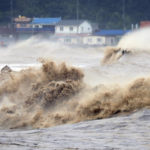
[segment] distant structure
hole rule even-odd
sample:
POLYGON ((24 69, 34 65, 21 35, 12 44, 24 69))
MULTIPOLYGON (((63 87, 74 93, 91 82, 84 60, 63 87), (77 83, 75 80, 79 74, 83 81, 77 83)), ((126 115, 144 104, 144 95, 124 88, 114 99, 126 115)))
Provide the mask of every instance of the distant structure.
POLYGON ((86 20, 63 20, 61 21, 57 24, 56 25, 55 30, 55 34, 58 35, 80 35, 78 34, 83 35, 87 35, 92 34, 97 28, 98 30, 98 24, 96 27, 96 23, 94 27, 94 24, 86 20))
POLYGON ((91 37, 94 32, 98 30, 98 24, 90 22, 91 21, 85 20, 61 20, 60 22, 56 24, 55 29, 55 36, 59 42, 61 42, 67 44, 73 44, 84 45, 89 42, 91 41, 91 37))
POLYGON ((57 18, 33 18, 33 19, 31 23, 32 29, 34 29, 36 33, 37 32, 42 31, 42 32, 46 31, 47 33, 47 31, 53 33, 55 32, 55 27, 57 23, 61 21, 61 17, 57 18))
POLYGON ((71 34, 67 33, 69 34, 63 34, 65 35, 61 34, 57 35, 57 40, 65 44, 76 45, 76 44, 79 45, 96 46, 113 46, 117 45, 122 36, 129 32, 130 32, 130 30, 114 29, 110 30, 102 29, 98 31, 91 34, 71 34))
POLYGON ((129 30, 115 29, 109 30, 105 30, 103 29, 99 31, 94 34, 95 35, 101 37, 102 41, 103 41, 103 45, 108 45, 112 46, 117 44, 123 35, 131 31, 129 30))
MULTIPOLYGON (((87 20, 83 20, 79 19, 75 20, 62 20, 61 17, 53 18, 30 18, 23 16, 19 16, 16 18, 14 18, 14 29, 16 37, 16 38, 21 39, 25 39, 37 34, 42 35, 46 38, 48 36, 51 40, 58 41, 65 44, 78 45, 99 46, 108 46, 108 45, 112 46, 117 44, 122 36, 131 30, 112 29, 110 30, 100 29, 99 31, 98 24, 91 22, 87 20)), ((145 23, 141 22, 141 26, 148 25, 150 25, 150 22, 145 23)))
POLYGON ((31 24, 30 24, 32 20, 31 18, 28 18, 24 16, 18 16, 18 18, 14 18, 14 27, 16 32, 22 31, 21 32, 26 31, 28 31, 26 30, 31 28, 31 24))
POLYGON ((61 17, 55 18, 29 18, 24 16, 20 16, 14 19, 14 25, 15 29, 14 30, 17 38, 23 37, 21 38, 27 38, 33 35, 38 34, 54 34, 55 32, 55 26, 60 20, 61 22, 61 17))
POLYGON ((16 39, 25 39, 29 37, 31 34, 32 36, 31 30, 32 32, 31 21, 32 23, 32 18, 24 17, 26 16, 20 16, 20 15, 16 18, 14 18, 13 22, 14 20, 14 35, 16 39))
POLYGON ((141 21, 140 24, 140 28, 149 27, 150 27, 150 21, 141 21))

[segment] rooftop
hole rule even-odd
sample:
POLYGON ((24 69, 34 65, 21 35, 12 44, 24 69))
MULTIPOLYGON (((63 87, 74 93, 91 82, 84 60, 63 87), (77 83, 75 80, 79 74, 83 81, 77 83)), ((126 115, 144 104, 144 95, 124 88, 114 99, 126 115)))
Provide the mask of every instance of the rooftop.
POLYGON ((49 24, 54 25, 60 21, 61 21, 61 17, 57 17, 59 18, 33 18, 32 22, 30 23, 35 24, 47 24, 48 25, 49 24))
POLYGON ((95 35, 104 36, 110 36, 119 35, 123 35, 131 30, 125 30, 117 29, 113 29, 111 30, 101 30, 95 33, 95 35))
POLYGON ((68 26, 72 25, 77 26, 84 22, 86 20, 61 20, 60 23, 59 21, 57 25, 68 25, 68 26))
POLYGON ((16 18, 14 18, 14 21, 17 22, 31 22, 32 20, 32 19, 24 16, 20 16, 20 15, 16 18))

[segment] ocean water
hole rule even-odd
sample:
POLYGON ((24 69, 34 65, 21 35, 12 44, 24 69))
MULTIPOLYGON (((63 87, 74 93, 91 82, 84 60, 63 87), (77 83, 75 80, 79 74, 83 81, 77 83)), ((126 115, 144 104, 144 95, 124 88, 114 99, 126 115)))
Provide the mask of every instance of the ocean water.
POLYGON ((12 45, 6 48, 0 48, 0 67, 7 65, 16 72, 7 81, 0 85, 0 110, 1 114, 0 121, 0 150, 18 150, 22 149, 27 150, 33 150, 37 149, 46 150, 46 149, 63 150, 79 149, 84 150, 90 149, 103 150, 121 149, 128 150, 146 150, 150 149, 150 133, 149 135, 150 127, 150 90, 150 80, 149 76, 150 72, 150 55, 148 39, 148 35, 149 29, 144 29, 133 32, 127 35, 123 38, 115 49, 122 48, 131 52, 121 56, 120 51, 116 53, 112 49, 108 59, 108 63, 102 63, 103 59, 108 55, 107 48, 97 47, 84 47, 70 46, 43 40, 35 37, 12 45), (53 87, 50 83, 58 84, 58 87, 63 85, 73 89, 69 91, 65 87, 63 93, 60 98, 55 95, 47 95, 49 87, 57 91, 57 86, 53 87), (50 97, 55 102, 54 103, 49 102, 50 97), (62 62, 65 62, 66 66, 62 65, 62 62), (34 90, 32 84, 36 85, 34 90), (60 100, 65 99, 62 103, 60 100), (69 84, 66 78, 69 79, 69 84), (30 106, 25 105, 29 103, 30 106))
POLYGON ((22 149, 27 150, 47 150, 51 149, 60 150, 74 150, 78 149, 85 150, 110 150, 114 149, 121 150, 129 150, 133 149, 138 150, 149 150, 150 146, 149 142, 150 140, 150 136, 149 132, 150 128, 150 109, 142 109, 131 114, 123 116, 106 119, 81 122, 76 124, 67 125, 63 125, 44 129, 24 130, 1 130, 0 135, 0 142, 1 150, 9 150, 11 149, 18 150, 22 149))

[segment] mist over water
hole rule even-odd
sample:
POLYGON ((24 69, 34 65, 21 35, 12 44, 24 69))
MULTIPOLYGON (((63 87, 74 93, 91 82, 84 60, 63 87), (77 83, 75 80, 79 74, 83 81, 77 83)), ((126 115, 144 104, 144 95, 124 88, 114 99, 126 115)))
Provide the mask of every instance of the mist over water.
POLYGON ((136 52, 141 51, 145 51, 150 52, 150 42, 149 44, 150 38, 150 28, 148 27, 144 27, 146 28, 140 28, 142 29, 135 30, 132 32, 127 33, 120 41, 121 42, 119 42, 117 47, 120 47, 124 49, 131 50, 136 52))
POLYGON ((61 124, 74 123, 87 120, 100 119, 106 118, 125 113, 129 113, 150 106, 150 93, 149 95, 150 80, 149 76, 150 72, 149 68, 150 68, 149 38, 148 33, 150 30, 149 28, 135 31, 128 34, 123 37, 117 46, 105 51, 105 48, 99 47, 88 47, 70 46, 34 37, 25 41, 21 41, 6 48, 1 48, 1 58, 0 63, 2 68, 4 64, 9 65, 13 70, 17 70, 17 72, 1 73, 0 94, 0 101, 1 105, 0 110, 1 114, 0 123, 1 128, 40 128, 53 126, 61 124), (119 48, 124 49, 129 51, 129 53, 122 53, 119 48), (5 77, 7 73, 7 79, 5 77))

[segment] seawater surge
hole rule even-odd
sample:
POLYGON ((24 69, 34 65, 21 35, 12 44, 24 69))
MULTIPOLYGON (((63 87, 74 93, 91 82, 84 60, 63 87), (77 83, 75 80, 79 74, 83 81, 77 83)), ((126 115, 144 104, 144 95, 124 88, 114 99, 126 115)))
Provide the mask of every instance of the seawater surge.
POLYGON ((0 75, 0 126, 1 130, 0 137, 0 145, 2 149, 19 149, 20 145, 24 149, 89 149, 148 149, 150 137, 149 135, 150 97, 150 59, 149 34, 150 28, 133 31, 124 36, 116 47, 84 47, 63 45, 63 44, 41 39, 36 37, 11 45, 6 48, 0 48, 0 54, 1 58, 0 62, 1 68, 7 65, 12 69, 8 71, 2 71, 0 75), (86 140, 91 141, 91 144, 86 140), (30 139, 28 138, 30 134, 30 139))

